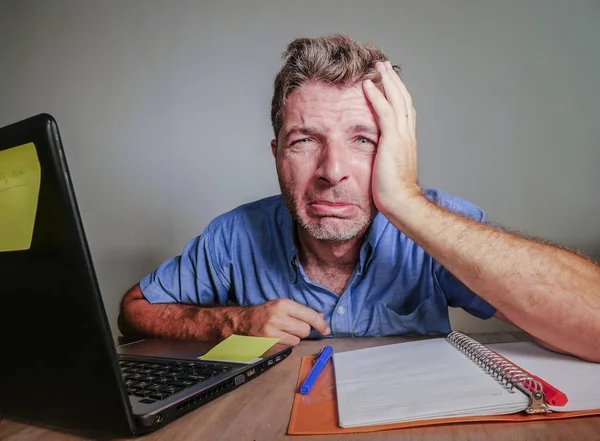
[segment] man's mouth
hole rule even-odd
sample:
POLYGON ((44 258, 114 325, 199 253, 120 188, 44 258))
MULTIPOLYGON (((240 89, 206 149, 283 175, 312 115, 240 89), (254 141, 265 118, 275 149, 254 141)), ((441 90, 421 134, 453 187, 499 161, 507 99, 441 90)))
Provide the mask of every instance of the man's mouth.
POLYGON ((327 216, 344 217, 348 217, 355 213, 359 209, 356 205, 348 202, 338 201, 321 200, 317 200, 309 203, 309 209, 318 215, 327 216))

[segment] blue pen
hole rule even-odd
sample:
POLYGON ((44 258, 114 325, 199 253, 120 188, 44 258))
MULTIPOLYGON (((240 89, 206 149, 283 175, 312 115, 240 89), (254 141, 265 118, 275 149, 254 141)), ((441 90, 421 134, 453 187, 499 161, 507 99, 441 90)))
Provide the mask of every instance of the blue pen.
POLYGON ((300 388, 300 392, 304 395, 309 394, 316 381, 334 352, 333 347, 328 345, 323 348, 317 357, 314 361, 314 365, 305 381, 300 388))

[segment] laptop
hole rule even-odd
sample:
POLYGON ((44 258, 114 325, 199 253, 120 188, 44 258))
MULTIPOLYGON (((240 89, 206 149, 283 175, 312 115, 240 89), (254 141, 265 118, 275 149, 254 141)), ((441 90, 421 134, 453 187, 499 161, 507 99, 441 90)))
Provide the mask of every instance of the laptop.
POLYGON ((0 129, 0 329, 2 341, 0 356, 0 416, 84 435, 99 437, 132 436, 152 431, 228 392, 238 388, 271 368, 291 354, 291 347, 277 344, 252 363, 211 362, 199 360, 213 345, 205 342, 185 341, 144 340, 115 347, 87 243, 56 122, 50 115, 41 114, 0 129))

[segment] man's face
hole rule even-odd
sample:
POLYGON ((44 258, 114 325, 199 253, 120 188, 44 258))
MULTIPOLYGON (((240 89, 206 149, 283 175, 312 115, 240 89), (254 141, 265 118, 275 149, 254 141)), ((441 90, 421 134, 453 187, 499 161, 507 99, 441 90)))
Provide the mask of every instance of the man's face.
POLYGON ((286 205, 300 226, 315 239, 329 241, 347 241, 365 232, 376 213, 371 191, 371 176, 379 135, 374 116, 360 85, 344 88, 340 88, 320 83, 308 83, 293 91, 289 96, 283 111, 283 123, 277 142, 272 140, 272 147, 276 162, 279 182, 286 205))

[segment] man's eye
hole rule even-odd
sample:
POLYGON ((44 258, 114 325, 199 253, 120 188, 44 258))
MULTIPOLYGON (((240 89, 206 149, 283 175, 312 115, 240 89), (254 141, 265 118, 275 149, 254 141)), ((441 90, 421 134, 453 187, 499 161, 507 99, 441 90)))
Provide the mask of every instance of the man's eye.
POLYGON ((291 145, 300 145, 309 143, 312 140, 309 138, 304 138, 292 142, 291 145))
POLYGON ((376 143, 367 138, 361 137, 360 139, 359 137, 356 141, 359 145, 368 146, 376 146, 376 143))

